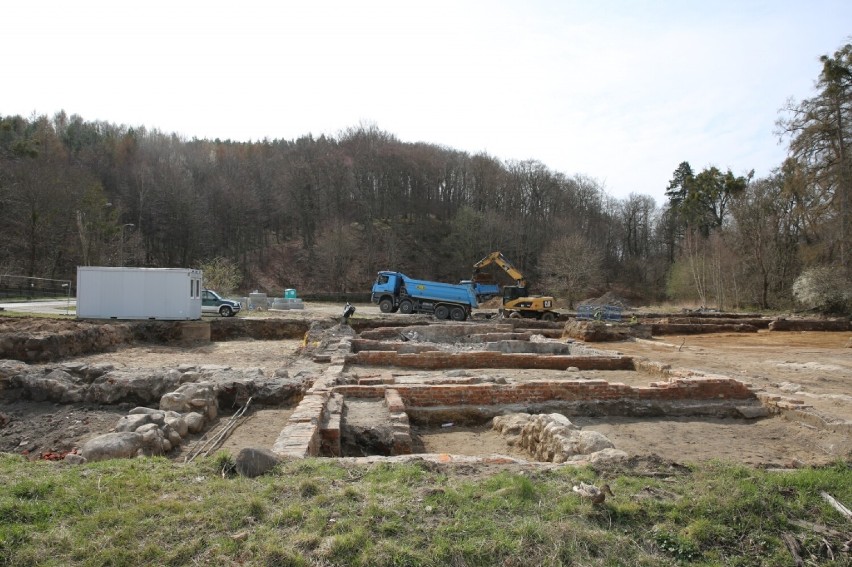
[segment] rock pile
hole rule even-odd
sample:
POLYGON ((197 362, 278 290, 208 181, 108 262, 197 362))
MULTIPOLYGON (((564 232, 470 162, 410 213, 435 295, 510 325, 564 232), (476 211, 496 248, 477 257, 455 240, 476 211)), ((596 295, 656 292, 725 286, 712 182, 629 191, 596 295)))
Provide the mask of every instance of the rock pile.
POLYGON ((560 463, 597 462, 604 460, 613 460, 627 458, 627 453, 616 449, 610 440, 601 433, 593 431, 583 431, 566 417, 560 414, 540 414, 514 413, 509 415, 494 417, 493 428, 506 438, 508 443, 526 450, 538 461, 560 463))
POLYGON ((146 407, 138 407, 131 410, 128 415, 121 418, 112 432, 94 438, 85 443, 78 454, 88 461, 93 461, 141 456, 162 455, 177 447, 188 434, 202 432, 208 420, 214 420, 219 412, 214 385, 208 381, 182 385, 178 390, 166 394, 161 398, 159 410, 146 407))
POLYGON ((185 415, 172 411, 163 411, 145 407, 136 407, 128 415, 120 419, 114 431, 94 438, 85 443, 78 454, 88 461, 96 461, 117 458, 129 458, 139 456, 149 456, 165 454, 180 444, 189 433, 197 433, 203 430, 205 423, 204 416, 191 411, 185 415))

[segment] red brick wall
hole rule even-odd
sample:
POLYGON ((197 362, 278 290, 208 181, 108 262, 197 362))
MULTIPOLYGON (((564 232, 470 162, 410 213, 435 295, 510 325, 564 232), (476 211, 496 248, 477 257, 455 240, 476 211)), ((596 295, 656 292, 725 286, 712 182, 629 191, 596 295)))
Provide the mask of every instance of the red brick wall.
POLYGON ((483 351, 456 353, 450 352, 429 352, 417 354, 401 354, 385 351, 363 351, 346 356, 346 364, 373 366, 390 366, 432 369, 487 368, 528 368, 562 370, 573 367, 583 370, 634 370, 632 358, 626 357, 566 356, 560 355, 546 356, 532 353, 506 354, 490 351, 483 351))
MULTIPOLYGON (((755 393, 745 384, 729 378, 694 378, 662 382, 655 382, 646 387, 637 387, 597 380, 531 381, 512 384, 435 385, 395 385, 394 389, 398 392, 407 407, 459 406, 470 405, 503 405, 519 403, 544 403, 550 401, 613 401, 617 400, 636 401, 723 400, 755 400, 755 393)), ((334 392, 353 397, 382 397, 382 386, 337 386, 334 392)))

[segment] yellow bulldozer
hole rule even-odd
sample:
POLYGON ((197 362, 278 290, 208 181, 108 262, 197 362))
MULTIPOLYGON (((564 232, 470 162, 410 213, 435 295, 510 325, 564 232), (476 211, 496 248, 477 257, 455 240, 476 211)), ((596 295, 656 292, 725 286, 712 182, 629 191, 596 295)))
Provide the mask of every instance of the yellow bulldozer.
POLYGON ((528 295, 526 280, 522 273, 513 266, 499 251, 494 251, 475 264, 472 281, 477 294, 484 299, 493 296, 498 288, 492 276, 482 270, 491 264, 498 265, 516 284, 502 287, 502 307, 500 311, 501 316, 512 318, 533 318, 548 321, 556 320, 555 303, 553 296, 528 295))

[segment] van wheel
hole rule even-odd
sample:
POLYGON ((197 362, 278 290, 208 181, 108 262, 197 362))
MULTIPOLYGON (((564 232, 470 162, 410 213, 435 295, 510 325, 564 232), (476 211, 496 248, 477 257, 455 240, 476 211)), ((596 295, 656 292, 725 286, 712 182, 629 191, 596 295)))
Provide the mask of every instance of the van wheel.
POLYGON ((234 314, 232 308, 226 305, 222 305, 219 310, 219 314, 223 317, 230 317, 234 314))

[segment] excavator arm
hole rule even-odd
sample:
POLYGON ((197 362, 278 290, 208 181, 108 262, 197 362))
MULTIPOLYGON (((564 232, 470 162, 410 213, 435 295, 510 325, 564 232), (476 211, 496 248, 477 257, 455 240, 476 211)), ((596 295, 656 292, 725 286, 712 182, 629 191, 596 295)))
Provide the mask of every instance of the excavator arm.
POLYGON ((482 269, 491 264, 495 264, 505 271, 516 283, 519 288, 526 288, 526 280, 522 273, 517 270, 499 251, 494 251, 474 265, 474 275, 482 269))
POLYGON ((473 282, 477 281, 480 270, 492 264, 496 264, 516 282, 516 286, 503 286, 503 306, 500 312, 503 317, 515 318, 520 317, 534 318, 542 320, 551 321, 556 320, 557 314, 553 309, 555 305, 554 298, 549 296, 531 296, 527 294, 527 283, 524 275, 515 268, 498 250, 490 254, 475 264, 473 282))

